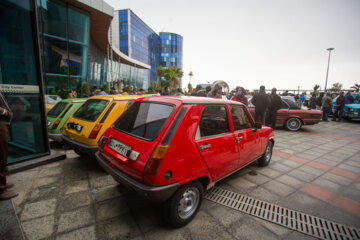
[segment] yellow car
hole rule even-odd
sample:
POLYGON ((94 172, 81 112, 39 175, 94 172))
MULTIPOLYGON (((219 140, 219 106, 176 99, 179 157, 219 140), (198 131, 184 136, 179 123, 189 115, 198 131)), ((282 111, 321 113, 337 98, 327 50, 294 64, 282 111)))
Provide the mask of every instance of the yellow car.
POLYGON ((69 117, 62 130, 62 137, 65 143, 74 149, 75 152, 80 155, 90 155, 93 157, 98 148, 97 142, 103 134, 128 107, 133 101, 144 96, 138 95, 97 95, 88 99, 73 115, 69 117))

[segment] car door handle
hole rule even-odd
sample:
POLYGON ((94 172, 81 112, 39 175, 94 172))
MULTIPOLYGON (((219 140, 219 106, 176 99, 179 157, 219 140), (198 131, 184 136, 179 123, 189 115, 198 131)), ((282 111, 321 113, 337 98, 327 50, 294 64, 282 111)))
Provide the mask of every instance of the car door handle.
POLYGON ((240 137, 236 137, 237 142, 238 141, 241 141, 243 138, 243 136, 238 136, 240 137))
POLYGON ((203 145, 199 147, 200 150, 209 149, 211 146, 211 144, 205 144, 207 145, 203 145))

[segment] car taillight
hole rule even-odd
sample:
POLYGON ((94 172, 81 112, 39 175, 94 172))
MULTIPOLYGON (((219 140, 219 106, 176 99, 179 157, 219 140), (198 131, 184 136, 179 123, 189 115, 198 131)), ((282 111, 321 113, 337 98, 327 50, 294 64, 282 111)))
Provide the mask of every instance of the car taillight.
POLYGON ((168 148, 168 146, 159 146, 161 145, 157 146, 150 159, 148 162, 144 171, 148 174, 156 174, 167 152, 168 148))
POLYGON ((90 134, 89 138, 95 139, 97 136, 102 126, 101 124, 96 124, 96 126, 95 126, 90 134))
POLYGON ((52 129, 56 129, 61 121, 61 119, 57 119, 54 123, 52 127, 52 129))
POLYGON ((108 137, 102 136, 98 142, 98 144, 100 147, 104 147, 104 146, 106 143, 108 139, 108 137))

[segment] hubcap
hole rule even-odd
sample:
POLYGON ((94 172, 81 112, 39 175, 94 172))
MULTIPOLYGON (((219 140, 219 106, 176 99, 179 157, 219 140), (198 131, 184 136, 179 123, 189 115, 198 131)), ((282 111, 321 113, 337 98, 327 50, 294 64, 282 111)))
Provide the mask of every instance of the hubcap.
POLYGON ((178 207, 179 218, 185 219, 189 218, 195 211, 196 210, 199 203, 199 191, 197 188, 193 187, 191 187, 184 192, 181 198, 178 207))
POLYGON ((290 120, 288 123, 289 128, 295 130, 299 128, 300 126, 300 122, 296 119, 292 119, 294 120, 290 120))
POLYGON ((265 160, 266 162, 270 161, 272 153, 270 145, 268 145, 266 149, 265 158, 265 160))

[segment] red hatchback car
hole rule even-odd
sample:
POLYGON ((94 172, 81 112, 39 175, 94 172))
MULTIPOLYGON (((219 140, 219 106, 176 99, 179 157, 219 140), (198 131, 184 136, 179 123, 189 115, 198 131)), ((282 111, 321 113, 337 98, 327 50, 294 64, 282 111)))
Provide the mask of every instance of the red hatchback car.
POLYGON ((165 202, 166 215, 172 226, 179 227, 191 221, 196 214, 200 206, 204 190, 213 186, 216 182, 249 164, 257 160, 260 166, 268 165, 272 155, 272 149, 274 145, 274 135, 272 129, 255 123, 247 109, 243 104, 237 102, 218 99, 195 97, 146 97, 134 102, 104 134, 99 141, 99 151, 95 153, 97 160, 101 166, 119 182, 151 200, 165 202))

